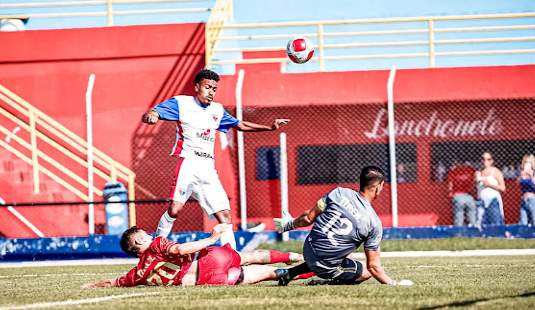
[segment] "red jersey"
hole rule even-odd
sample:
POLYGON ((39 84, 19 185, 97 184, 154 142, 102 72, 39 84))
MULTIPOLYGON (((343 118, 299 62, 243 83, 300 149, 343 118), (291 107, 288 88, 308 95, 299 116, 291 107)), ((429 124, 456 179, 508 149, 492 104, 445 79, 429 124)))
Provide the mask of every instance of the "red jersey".
POLYGON ((474 179, 475 169, 469 166, 455 166, 448 174, 448 182, 452 183, 452 194, 461 193, 471 193, 474 186, 474 179))
POLYGON ((149 247, 141 256, 138 264, 125 275, 118 277, 116 280, 117 285, 123 287, 142 285, 160 285, 164 286, 181 285, 182 279, 189 269, 196 253, 182 256, 178 255, 173 255, 169 253, 170 248, 177 243, 162 237, 157 237, 152 242, 149 247))

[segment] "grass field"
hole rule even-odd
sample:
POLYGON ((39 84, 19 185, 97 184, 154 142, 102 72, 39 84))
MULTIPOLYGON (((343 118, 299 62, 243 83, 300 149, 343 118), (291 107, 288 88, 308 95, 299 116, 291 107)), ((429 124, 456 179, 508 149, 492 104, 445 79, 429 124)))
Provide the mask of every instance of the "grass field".
MULTIPOLYGON (((151 287, 82 290, 81 285, 98 279, 115 277, 128 270, 130 266, 119 265, 107 266, 7 268, 0 268, 0 309, 12 309, 17 305, 26 308, 31 304, 72 300, 87 302, 76 307, 91 309, 231 309, 338 309, 371 308, 434 309, 463 307, 493 309, 535 309, 535 256, 496 256, 490 257, 437 258, 422 257, 414 258, 384 258, 383 263, 387 272, 396 279, 411 278, 416 284, 411 287, 395 287, 380 285, 373 279, 359 286, 304 286, 302 282, 293 282, 287 287, 277 287, 275 283, 266 283, 254 286, 226 287, 173 287, 169 288, 151 287), (91 302, 90 298, 100 298, 91 302)), ((299 247, 299 243, 294 242, 285 246, 299 247)), ((73 308, 73 304, 53 308, 73 308)), ((524 247, 520 241, 517 247, 524 247)))

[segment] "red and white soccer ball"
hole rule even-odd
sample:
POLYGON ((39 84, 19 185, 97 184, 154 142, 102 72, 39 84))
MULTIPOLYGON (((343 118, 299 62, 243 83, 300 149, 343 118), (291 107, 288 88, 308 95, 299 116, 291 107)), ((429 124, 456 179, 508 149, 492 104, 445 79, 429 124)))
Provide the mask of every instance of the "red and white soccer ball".
POLYGON ((306 62, 310 60, 314 53, 314 47, 311 41, 308 38, 300 36, 302 37, 297 37, 290 40, 287 45, 287 54, 291 61, 295 63, 301 64, 306 62))

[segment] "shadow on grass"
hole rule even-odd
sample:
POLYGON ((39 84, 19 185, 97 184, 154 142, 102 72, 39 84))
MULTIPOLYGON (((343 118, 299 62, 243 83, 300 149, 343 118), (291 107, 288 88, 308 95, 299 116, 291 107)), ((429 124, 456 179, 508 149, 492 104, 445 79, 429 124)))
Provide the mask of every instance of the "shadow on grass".
POLYGON ((418 309, 422 310, 425 310, 438 309, 450 307, 466 307, 474 305, 480 302, 484 302, 489 301, 502 299, 523 298, 533 296, 535 296, 535 291, 531 292, 528 292, 516 295, 503 296, 499 297, 489 298, 485 298, 455 302, 441 305, 426 307, 422 307, 418 309))

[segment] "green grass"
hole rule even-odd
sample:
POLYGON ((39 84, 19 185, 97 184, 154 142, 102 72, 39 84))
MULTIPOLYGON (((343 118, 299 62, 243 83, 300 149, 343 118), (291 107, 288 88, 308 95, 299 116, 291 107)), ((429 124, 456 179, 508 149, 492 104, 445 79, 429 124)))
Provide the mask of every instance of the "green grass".
MULTIPOLYGON (((128 270, 129 266, 46 267, 0 269, 0 308, 16 305, 81 299, 135 293, 156 292, 157 296, 135 297, 77 306, 86 309, 256 309, 349 309, 362 308, 423 309, 427 308, 438 309, 449 307, 463 307, 487 309, 535 309, 535 256, 516 256, 511 257, 415 258, 383 258, 383 263, 387 272, 395 279, 410 278, 417 284, 411 287, 395 287, 380 285, 373 279, 359 286, 304 286, 302 282, 293 282, 287 287, 278 287, 273 283, 266 283, 254 286, 222 287, 169 287, 149 287, 100 289, 85 290, 80 288, 82 284, 104 278, 114 277, 128 270)), ((74 306, 68 306, 63 309, 69 309, 74 306)))
MULTIPOLYGON (((421 251, 444 250, 462 250, 485 249, 518 249, 535 248, 535 239, 514 239, 492 238, 446 238, 444 239, 423 239, 401 240, 383 240, 381 243, 381 251, 421 251)), ((275 249, 283 251, 302 252, 302 241, 290 241, 282 243, 263 244, 259 248, 268 249, 275 249)))

